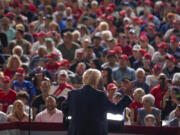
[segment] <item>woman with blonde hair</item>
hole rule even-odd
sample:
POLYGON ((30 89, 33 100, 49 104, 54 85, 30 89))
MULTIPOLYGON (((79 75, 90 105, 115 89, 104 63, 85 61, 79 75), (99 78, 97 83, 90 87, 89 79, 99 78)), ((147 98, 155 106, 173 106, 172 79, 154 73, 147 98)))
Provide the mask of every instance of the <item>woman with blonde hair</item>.
POLYGON ((17 68, 21 67, 22 63, 18 55, 13 55, 9 57, 6 68, 5 67, 4 74, 6 76, 8 76, 12 79, 15 73, 17 68))
POLYGON ((7 116, 8 122, 28 122, 29 120, 28 114, 24 111, 24 103, 20 100, 16 100, 13 104, 13 108, 11 113, 7 116))

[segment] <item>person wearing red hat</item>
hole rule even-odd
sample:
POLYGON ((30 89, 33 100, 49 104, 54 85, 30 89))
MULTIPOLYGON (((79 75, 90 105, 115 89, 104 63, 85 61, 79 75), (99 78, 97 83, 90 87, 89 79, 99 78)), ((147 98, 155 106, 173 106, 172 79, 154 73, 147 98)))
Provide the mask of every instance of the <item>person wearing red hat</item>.
POLYGON ((71 64, 67 59, 63 59, 59 64, 59 66, 58 70, 60 71, 61 70, 65 70, 68 74, 69 75, 75 75, 73 74, 75 73, 70 70, 69 69, 71 64))
POLYGON ((31 82, 27 80, 25 80, 25 76, 26 74, 24 68, 20 68, 22 67, 18 68, 17 67, 15 75, 15 79, 12 83, 12 87, 11 85, 12 89, 13 89, 17 92, 21 91, 25 91, 30 95, 29 102, 29 103, 32 102, 35 97, 36 93, 36 91, 33 84, 31 82))
POLYGON ((109 25, 109 29, 111 32, 114 37, 117 31, 117 28, 114 24, 115 17, 111 15, 107 16, 107 21, 109 25))
POLYGON ((180 43, 179 41, 180 41, 177 36, 173 35, 170 37, 170 44, 168 49, 168 53, 174 56, 176 59, 177 64, 179 64, 180 62, 180 45, 179 47, 180 43))
POLYGON ((145 53, 142 61, 143 65, 142 69, 143 68, 145 72, 145 74, 146 76, 152 74, 152 62, 151 61, 152 57, 149 53, 145 53))
POLYGON ((155 64, 159 64, 163 66, 165 62, 166 58, 165 57, 170 54, 167 53, 168 49, 168 44, 166 42, 162 42, 157 45, 158 49, 159 50, 155 52, 152 57, 152 62, 155 64))
POLYGON ((148 40, 147 36, 143 35, 142 36, 141 35, 139 40, 140 42, 141 48, 146 50, 146 52, 152 55, 153 55, 155 50, 154 49, 152 46, 152 45, 149 44, 149 38, 148 40))
POLYGON ((167 55, 166 58, 165 67, 163 69, 163 73, 166 74, 167 78, 171 80, 173 79, 173 75, 176 73, 180 72, 180 68, 176 66, 176 60, 174 56, 172 55, 167 55))
POLYGON ((38 48, 41 46, 45 46, 45 41, 46 33, 42 31, 38 33, 37 34, 37 38, 38 40, 37 41, 33 43, 32 48, 32 55, 36 55, 38 52, 38 48))
POLYGON ((158 85, 159 82, 158 79, 159 74, 162 73, 162 66, 158 64, 156 64, 153 66, 152 73, 152 74, 146 76, 146 83, 149 85, 150 89, 157 85, 158 85))
POLYGON ((13 103, 16 99, 16 91, 14 91, 14 90, 10 88, 10 81, 11 81, 9 77, 7 76, 5 76, 1 78, 1 82, 0 95, 0 111, 2 111, 6 113, 7 109, 10 104, 14 104, 13 103))
POLYGON ((135 80, 135 70, 129 67, 128 66, 128 56, 124 54, 122 54, 119 58, 118 56, 119 62, 119 67, 114 68, 112 72, 112 76, 115 82, 118 82, 116 83, 120 86, 121 83, 124 78, 126 78, 132 81, 135 80))
POLYGON ((46 64, 46 68, 49 73, 50 73, 52 80, 53 81, 55 81, 55 73, 58 71, 60 64, 58 60, 58 56, 59 57, 56 53, 52 52, 48 55, 47 54, 47 58, 48 60, 46 64))
POLYGON ((117 84, 111 83, 110 82, 107 86, 107 95, 108 99, 112 102, 113 100, 113 96, 117 90, 119 88, 115 85, 117 84))
POLYGON ((146 52, 146 50, 144 49, 140 49, 138 52, 138 57, 136 61, 134 61, 132 67, 135 69, 139 68, 143 66, 142 59, 143 61, 143 57, 146 52))

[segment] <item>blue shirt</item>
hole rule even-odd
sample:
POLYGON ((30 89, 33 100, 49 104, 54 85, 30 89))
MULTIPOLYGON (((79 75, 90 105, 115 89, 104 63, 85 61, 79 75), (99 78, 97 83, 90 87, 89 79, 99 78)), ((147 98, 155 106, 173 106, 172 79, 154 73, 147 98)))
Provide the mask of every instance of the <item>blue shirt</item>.
POLYGON ((135 70, 129 67, 126 68, 126 71, 123 71, 119 68, 121 67, 118 67, 114 68, 112 73, 112 77, 116 82, 121 83, 123 79, 127 79, 132 81, 136 79, 135 72, 135 70))
POLYGON ((16 91, 17 92, 21 91, 25 91, 30 95, 36 95, 36 91, 33 84, 29 81, 25 80, 24 81, 22 84, 19 84, 17 80, 14 80, 12 85, 12 89, 16 91))

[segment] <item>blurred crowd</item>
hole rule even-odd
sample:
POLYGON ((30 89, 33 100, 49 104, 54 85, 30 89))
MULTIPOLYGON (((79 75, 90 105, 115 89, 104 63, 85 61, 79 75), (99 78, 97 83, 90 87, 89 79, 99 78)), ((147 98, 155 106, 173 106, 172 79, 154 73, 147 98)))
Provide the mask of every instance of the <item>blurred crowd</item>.
MULTIPOLYGON (((66 99, 69 91, 79 88, 83 86, 82 78, 83 74, 87 69, 92 68, 98 69, 102 74, 98 88, 106 93, 110 101, 117 104, 125 94, 133 100, 126 108, 126 124, 131 125, 139 125, 156 126, 160 125, 162 120, 168 121, 168 126, 180 126, 180 0, 1 0, 0 3, 0 93, 0 122, 28 122, 29 120, 37 122, 56 122, 63 123, 63 117, 68 116, 63 111, 63 103, 66 99)), ((120 110, 120 114, 125 110, 120 110)))

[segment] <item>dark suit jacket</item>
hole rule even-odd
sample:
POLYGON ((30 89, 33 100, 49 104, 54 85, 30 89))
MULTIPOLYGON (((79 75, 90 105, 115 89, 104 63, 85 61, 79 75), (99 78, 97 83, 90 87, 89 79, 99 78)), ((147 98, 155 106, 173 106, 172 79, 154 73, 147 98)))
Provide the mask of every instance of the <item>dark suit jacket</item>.
POLYGON ((70 91, 68 94, 68 98, 65 104, 67 104, 69 113, 72 117, 69 128, 69 130, 68 134, 71 135, 107 135, 107 120, 106 116, 107 112, 114 112, 121 111, 127 106, 131 103, 131 99, 127 96, 126 96, 116 105, 110 102, 104 92, 97 90, 96 90, 90 86, 86 85, 81 88, 76 90, 70 91))

